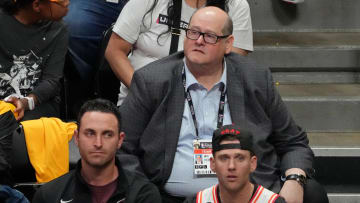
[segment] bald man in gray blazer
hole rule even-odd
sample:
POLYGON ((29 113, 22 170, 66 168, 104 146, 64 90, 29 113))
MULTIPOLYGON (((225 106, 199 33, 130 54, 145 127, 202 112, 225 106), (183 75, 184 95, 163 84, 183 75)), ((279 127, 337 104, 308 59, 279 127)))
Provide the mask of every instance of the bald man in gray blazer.
MULTIPOLYGON (((218 126, 233 123, 244 126, 252 130, 254 137, 255 150, 258 157, 258 167, 251 177, 252 182, 257 183, 280 194, 289 202, 302 202, 309 193, 307 187, 314 185, 310 178, 313 171, 312 165, 314 156, 308 144, 307 134, 295 123, 282 100, 273 83, 271 73, 268 68, 261 67, 245 57, 231 52, 231 46, 233 41, 231 20, 223 10, 212 7, 206 7, 195 12, 186 31, 186 38, 184 42, 184 52, 179 52, 154 62, 135 72, 130 88, 129 94, 120 108, 122 117, 123 129, 126 135, 122 148, 118 155, 125 168, 138 171, 143 174, 159 187, 162 192, 164 202, 182 202, 185 196, 192 196, 201 189, 216 184, 216 176, 198 176, 193 173, 194 165, 192 150, 192 141, 204 138, 211 138, 212 133, 218 126), (280 181, 282 175, 285 181, 280 181)), ((321 186, 315 183, 318 191, 324 191, 321 186)))

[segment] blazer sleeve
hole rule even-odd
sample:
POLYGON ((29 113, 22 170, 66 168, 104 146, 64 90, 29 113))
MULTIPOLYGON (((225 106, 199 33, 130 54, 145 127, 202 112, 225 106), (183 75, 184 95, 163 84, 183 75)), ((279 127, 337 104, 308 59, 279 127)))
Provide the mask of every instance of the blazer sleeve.
POLYGON ((139 147, 139 143, 142 135, 151 117, 151 111, 149 107, 151 102, 147 88, 146 83, 142 75, 137 72, 135 72, 133 76, 131 84, 129 93, 126 98, 124 102, 120 107, 122 132, 125 132, 125 138, 123 143, 120 149, 117 154, 117 156, 121 162, 124 168, 128 170, 135 170, 145 176, 139 160, 141 153, 139 147))
POLYGON ((310 147, 306 132, 302 129, 296 124, 282 99, 274 85, 270 70, 268 70, 267 73, 268 98, 269 98, 267 105, 268 115, 271 120, 272 126, 273 131, 269 141, 273 144, 275 148, 277 153, 280 157, 281 163, 281 171, 284 172, 288 169, 293 168, 299 168, 305 171, 308 175, 312 173, 312 166, 314 155, 310 147))

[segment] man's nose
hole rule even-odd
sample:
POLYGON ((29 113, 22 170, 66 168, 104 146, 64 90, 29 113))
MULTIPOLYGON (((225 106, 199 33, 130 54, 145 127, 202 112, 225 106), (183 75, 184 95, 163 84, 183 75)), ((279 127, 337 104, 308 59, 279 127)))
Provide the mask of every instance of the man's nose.
POLYGON ((96 136, 94 143, 94 147, 95 145, 98 149, 99 148, 102 146, 102 137, 100 136, 96 136))
POLYGON ((205 42, 203 33, 202 35, 201 33, 199 37, 196 41, 196 43, 199 44, 204 44, 205 42))
POLYGON ((234 159, 230 159, 228 165, 228 169, 230 170, 234 170, 235 168, 235 160, 234 159))

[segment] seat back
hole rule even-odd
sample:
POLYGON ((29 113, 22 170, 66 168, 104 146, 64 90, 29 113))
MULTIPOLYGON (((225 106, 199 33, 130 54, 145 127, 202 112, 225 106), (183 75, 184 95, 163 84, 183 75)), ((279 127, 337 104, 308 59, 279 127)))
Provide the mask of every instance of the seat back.
MULTIPOLYGON (((36 191, 37 188, 44 183, 37 183, 36 180, 35 171, 30 162, 27 150, 25 137, 24 130, 21 124, 14 132, 12 136, 12 156, 11 165, 12 167, 11 172, 14 179, 15 185, 14 183, 14 188, 22 192, 28 199, 32 199, 32 197, 36 191)), ((76 145, 73 138, 69 143, 69 170, 74 169, 77 163, 80 158, 80 154, 76 145)))
POLYGON ((24 131, 21 124, 19 127, 13 132, 12 137, 12 157, 11 162, 12 172, 15 183, 24 182, 36 182, 35 173, 35 171, 30 162, 29 157, 27 151, 26 143, 24 133, 24 131))
POLYGON ((97 68, 98 66, 98 69, 95 76, 95 96, 107 99, 113 102, 114 103, 116 103, 118 99, 118 95, 120 84, 120 82, 116 76, 113 72, 110 66, 105 57, 105 51, 111 35, 112 33, 113 25, 105 31, 103 35, 103 37, 100 48, 98 63, 97 68))

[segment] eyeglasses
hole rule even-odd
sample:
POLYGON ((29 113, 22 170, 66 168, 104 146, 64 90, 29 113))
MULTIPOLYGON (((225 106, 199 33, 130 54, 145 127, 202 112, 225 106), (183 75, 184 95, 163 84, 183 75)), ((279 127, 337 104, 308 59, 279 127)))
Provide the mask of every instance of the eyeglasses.
POLYGON ((216 44, 219 39, 227 38, 230 35, 218 36, 214 34, 201 32, 196 30, 190 29, 186 29, 186 36, 188 39, 195 40, 199 39, 200 35, 201 37, 202 35, 205 42, 205 43, 212 44, 216 44))
POLYGON ((71 0, 47 0, 50 2, 58 4, 64 7, 66 6, 66 4, 71 0))

